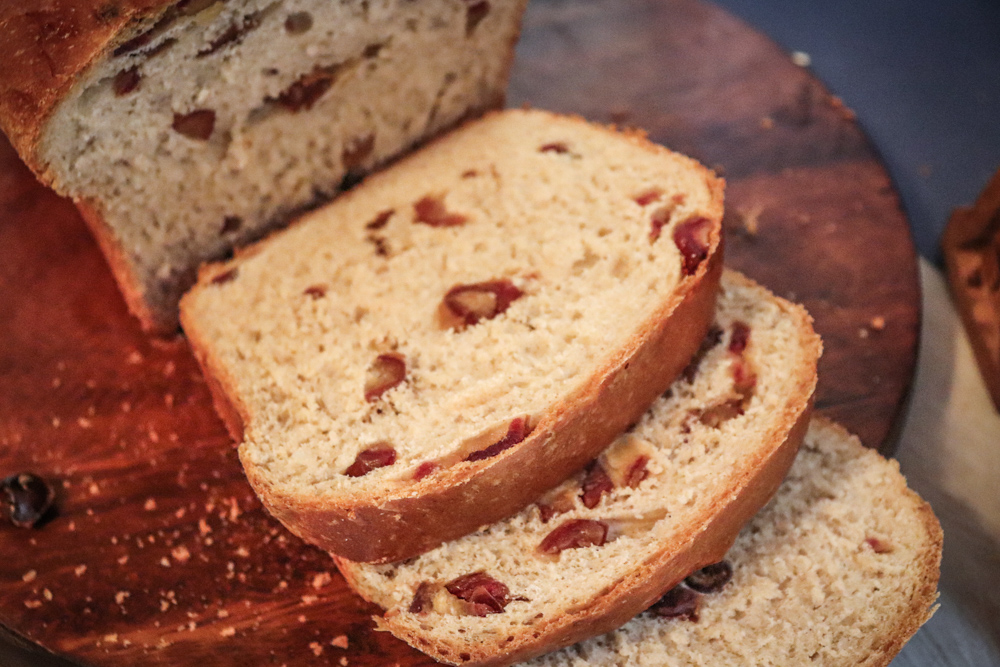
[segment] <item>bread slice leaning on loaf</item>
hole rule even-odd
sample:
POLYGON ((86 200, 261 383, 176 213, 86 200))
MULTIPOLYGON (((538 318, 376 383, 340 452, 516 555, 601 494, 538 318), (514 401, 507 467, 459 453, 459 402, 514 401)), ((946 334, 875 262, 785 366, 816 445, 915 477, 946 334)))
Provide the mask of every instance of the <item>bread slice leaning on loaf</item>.
POLYGON ((237 441, 246 475, 269 511, 303 539, 352 560, 389 562, 411 557, 516 512, 584 466, 647 409, 689 362, 711 323, 721 269, 722 182, 700 165, 637 136, 540 111, 510 110, 469 123, 365 181, 339 199, 227 263, 208 267, 182 303, 182 325, 213 389, 219 410, 237 441))
POLYGON ((374 167, 470 115, 501 106, 525 0, 209 0, 54 0, 40 13, 36 3, 7 3, 0 21, 0 124, 28 165, 46 184, 74 200, 98 239, 130 307, 147 329, 172 333, 177 327, 177 304, 182 292, 192 285, 200 262, 224 258, 233 248, 259 238, 301 210, 327 198, 374 167))
POLYGON ((837 425, 819 417, 812 422, 802 448, 783 485, 769 505, 745 527, 726 557, 733 578, 717 592, 694 596, 695 613, 664 617, 678 611, 676 605, 657 605, 617 630, 525 663, 524 667, 643 667, 650 665, 677 667, 715 666, 722 667, 814 665, 818 667, 885 667, 933 612, 942 550, 942 530, 929 505, 907 487, 896 462, 883 459, 837 425))
POLYGON ((565 482, 520 513, 402 564, 364 565, 337 559, 338 566, 356 592, 387 610, 377 624, 439 661, 457 665, 508 665, 619 627, 654 602, 692 571, 721 560, 746 522, 771 498, 792 462, 809 422, 821 344, 805 311, 733 272, 724 274, 713 329, 690 367, 632 428, 620 437, 583 473, 565 482))

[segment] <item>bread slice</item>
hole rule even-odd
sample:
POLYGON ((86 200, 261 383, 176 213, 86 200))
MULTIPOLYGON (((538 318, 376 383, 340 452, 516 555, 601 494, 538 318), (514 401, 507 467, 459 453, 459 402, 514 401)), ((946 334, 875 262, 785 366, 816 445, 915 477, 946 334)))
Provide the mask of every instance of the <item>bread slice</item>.
POLYGON ((34 2, 4 11, 0 58, 0 122, 23 158, 45 182, 75 201, 98 238, 130 306, 147 329, 170 332, 177 328, 177 301, 194 280, 199 263, 225 257, 233 248, 259 238, 296 212, 334 195, 341 187, 418 142, 486 108, 501 106, 525 0, 179 0, 62 1, 40 14, 34 2))
POLYGON ((722 183, 700 165, 637 137, 544 112, 512 110, 470 123, 368 180, 330 205, 230 262, 208 268, 182 303, 182 325, 214 388, 221 412, 238 440, 246 475, 268 509, 303 539, 353 560, 388 562, 410 557, 516 512, 587 463, 642 413, 687 364, 710 325, 721 268, 722 183))
POLYGON ((792 462, 808 424, 821 344, 804 309, 776 297, 737 273, 724 274, 713 330, 692 366, 629 432, 622 434, 587 472, 569 479, 523 512, 405 563, 378 566, 336 561, 348 582, 359 594, 387 610, 377 624, 442 663, 471 665, 506 665, 617 628, 646 608, 692 571, 723 559, 743 525, 771 498, 792 462))
POLYGON ((665 618, 652 611, 642 614, 618 630, 531 661, 523 667, 636 667, 650 665, 685 667, 711 665, 720 667, 814 665, 821 667, 887 666, 906 642, 933 613, 942 549, 942 530, 930 507, 907 487, 896 462, 883 459, 837 425, 818 417, 812 422, 801 451, 776 497, 742 532, 726 558, 733 571, 732 581, 719 592, 700 596, 694 618, 665 618))

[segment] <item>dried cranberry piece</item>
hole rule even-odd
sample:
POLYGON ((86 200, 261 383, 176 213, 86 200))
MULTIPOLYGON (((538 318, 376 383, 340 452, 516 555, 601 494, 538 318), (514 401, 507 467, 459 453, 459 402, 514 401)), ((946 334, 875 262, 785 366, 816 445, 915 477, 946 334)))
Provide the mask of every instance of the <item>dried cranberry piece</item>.
POLYGON ((598 505, 604 493, 610 493, 614 488, 614 484, 610 477, 601 465, 599 461, 595 460, 588 466, 586 475, 582 483, 582 489, 581 498, 584 504, 588 509, 592 509, 598 505))
POLYGON ((644 207, 662 198, 663 192, 657 188, 652 188, 635 196, 633 199, 638 205, 644 207))
POLYGON ((206 109, 199 109, 186 114, 174 114, 173 119, 172 128, 179 133, 189 138, 204 141, 209 139, 213 133, 216 116, 214 111, 206 109))
POLYGON ((539 151, 544 153, 549 152, 559 154, 565 154, 569 152, 568 146, 562 142, 554 142, 552 143, 546 144, 540 147, 539 151))
POLYGON ((513 301, 523 296, 523 292, 507 279, 501 279, 478 283, 454 286, 446 293, 443 302, 447 309, 457 317, 461 318, 466 326, 474 325, 484 319, 491 319, 506 311, 513 301))
POLYGON ((730 564, 726 561, 722 561, 697 570, 689 575, 685 580, 685 584, 692 589, 700 593, 714 593, 720 591, 731 579, 733 574, 733 570, 730 564))
POLYGON ((486 0, 477 0, 470 2, 467 1, 466 34, 470 35, 476 27, 486 16, 490 10, 490 3, 486 0))
POLYGON ((319 67, 301 77, 278 95, 277 98, 267 98, 271 101, 275 101, 292 112, 308 110, 329 90, 336 78, 337 68, 333 67, 319 67))
POLYGON ((368 134, 364 136, 356 137, 343 147, 341 159, 343 164, 346 169, 351 169, 357 167, 362 164, 367 157, 372 153, 375 143, 375 134, 368 134))
POLYGON ((219 274, 212 278, 210 282, 212 284, 223 284, 231 281, 235 279, 238 273, 238 269, 235 267, 219 274))
POLYGON ((431 461, 427 461, 418 465, 414 473, 413 480, 421 480, 441 468, 438 463, 431 461))
POLYGON ((284 25, 286 31, 291 34, 296 35, 302 34, 310 30, 313 25, 313 17, 307 12, 295 12, 287 16, 284 25))
POLYGON ((446 589, 455 596, 470 603, 470 611, 477 616, 485 616, 489 614, 502 613, 511 599, 509 588, 504 584, 484 572, 480 571, 459 577, 445 585, 446 589))
POLYGON ((313 299, 317 299, 321 298, 325 296, 327 292, 327 286, 320 284, 316 284, 318 285, 313 285, 306 288, 303 293, 308 296, 312 297, 313 299))
POLYGON ((526 419, 519 417, 512 420, 504 437, 495 443, 483 449, 471 453, 463 460, 472 462, 483 460, 495 456, 501 452, 523 441, 530 433, 532 429, 528 426, 526 419))
POLYGON ((418 614, 431 610, 433 607, 433 598, 436 586, 430 582, 425 581, 420 583, 415 591, 413 599, 408 609, 409 613, 418 614))
POLYGON ((364 397, 367 402, 374 402, 385 392, 399 385, 404 381, 406 373, 406 366, 405 359, 402 355, 395 353, 379 354, 369 368, 364 388, 364 397))
POLYGON ((428 195, 414 203, 415 222, 426 224, 432 227, 449 227, 462 225, 467 221, 467 217, 461 214, 448 212, 442 198, 428 195))
POLYGON ((344 474, 350 477, 361 477, 376 469, 395 464, 397 454, 395 449, 388 443, 380 442, 372 445, 358 453, 354 462, 345 470, 344 474))
POLYGON ((678 585, 667 592, 660 600, 650 607, 650 611, 655 615, 666 618, 684 618, 691 621, 697 622, 701 597, 700 594, 682 585, 678 585))
POLYGON ((724 422, 745 414, 744 399, 738 398, 733 398, 709 407, 702 410, 699 416, 700 421, 707 426, 714 428, 718 428, 724 422))
POLYGON ((548 534, 539 545, 538 550, 542 553, 550 555, 557 555, 566 549, 605 545, 609 526, 604 521, 584 519, 577 519, 565 522, 548 534))
POLYGON ((370 221, 364 227, 369 230, 379 230, 386 226, 389 220, 396 211, 393 209, 387 209, 379 213, 370 221))
POLYGON ((232 233, 237 231, 241 228, 243 221, 239 216, 234 216, 230 215, 224 217, 221 233, 224 234, 232 233))
POLYGON ((893 551, 891 544, 876 537, 869 536, 865 539, 865 543, 877 554, 889 553, 893 551))
POLYGON ((34 527, 45 516, 52 506, 55 496, 55 490, 41 477, 28 472, 22 472, 8 477, 0 481, 0 490, 6 498, 7 512, 12 523, 16 526, 26 528, 34 527))
POLYGON ((745 323, 741 321, 737 321, 733 323, 732 332, 728 348, 732 354, 742 355, 748 345, 750 336, 750 327, 745 323))
POLYGON ((732 371, 734 382, 734 390, 745 399, 750 397, 753 392, 758 378, 748 363, 741 359, 732 365, 732 371))
POLYGON ((138 89, 141 80, 141 76, 136 68, 120 71, 114 78, 112 85, 114 94, 119 97, 126 95, 138 89))
POLYGON ((721 342, 724 330, 713 324, 686 368, 682 371, 682 375, 686 381, 693 382, 698 368, 700 364, 709 351, 721 342))
POLYGON ((675 244, 682 254, 682 272, 685 276, 694 274, 702 261, 707 257, 710 240, 709 236, 712 225, 708 219, 703 217, 695 217, 680 223, 674 230, 673 239, 675 244))

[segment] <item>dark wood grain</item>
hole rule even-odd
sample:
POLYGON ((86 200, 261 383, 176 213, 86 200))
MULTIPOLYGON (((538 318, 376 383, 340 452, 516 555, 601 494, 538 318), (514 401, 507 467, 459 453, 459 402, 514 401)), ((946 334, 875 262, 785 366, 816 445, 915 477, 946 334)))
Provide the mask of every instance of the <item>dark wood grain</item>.
MULTIPOLYGON (((265 514, 243 478, 234 449, 212 410, 208 391, 183 340, 163 341, 145 337, 127 313, 98 249, 70 204, 41 188, 5 145, 0 160, 0 474, 29 469, 58 484, 58 513, 41 527, 30 531, 0 522, 0 623, 11 632, 76 661, 96 666, 169 665, 340 665, 417 665, 431 662, 388 635, 374 632, 369 616, 376 610, 348 593, 326 555, 299 542, 265 514)), ((911 381, 919 317, 919 299, 914 251, 895 192, 871 147, 852 118, 818 82, 761 35, 714 7, 692 0, 533 0, 513 73, 511 100, 645 128, 654 139, 697 157, 722 172, 728 180, 728 263, 810 308, 825 342, 818 407, 877 446, 889 443, 911 381)))

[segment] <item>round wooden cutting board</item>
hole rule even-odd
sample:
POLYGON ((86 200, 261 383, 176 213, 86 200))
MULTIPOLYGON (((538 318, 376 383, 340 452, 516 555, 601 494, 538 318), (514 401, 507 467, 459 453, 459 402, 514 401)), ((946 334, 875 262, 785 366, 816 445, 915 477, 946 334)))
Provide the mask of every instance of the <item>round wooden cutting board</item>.
MULTIPOLYGON (((184 340, 147 339, 127 312, 101 255, 72 206, 40 187, 5 144, 0 159, 0 475, 29 469, 56 483, 58 514, 40 528, 27 531, 0 520, 0 621, 8 640, 38 646, 95 667, 150 665, 414 665, 432 662, 389 635, 375 632, 370 617, 377 610, 349 593, 326 554, 300 543, 262 510, 242 475, 234 448, 212 409, 208 391, 184 340)), ((915 253, 899 201, 879 159, 847 109, 773 43, 733 17, 697 0, 532 0, 512 74, 510 100, 647 130, 653 139, 704 161, 727 179, 727 263, 808 307, 825 342, 817 408, 860 434, 867 445, 888 448, 903 409, 914 366, 919 320, 919 292, 915 253)))

